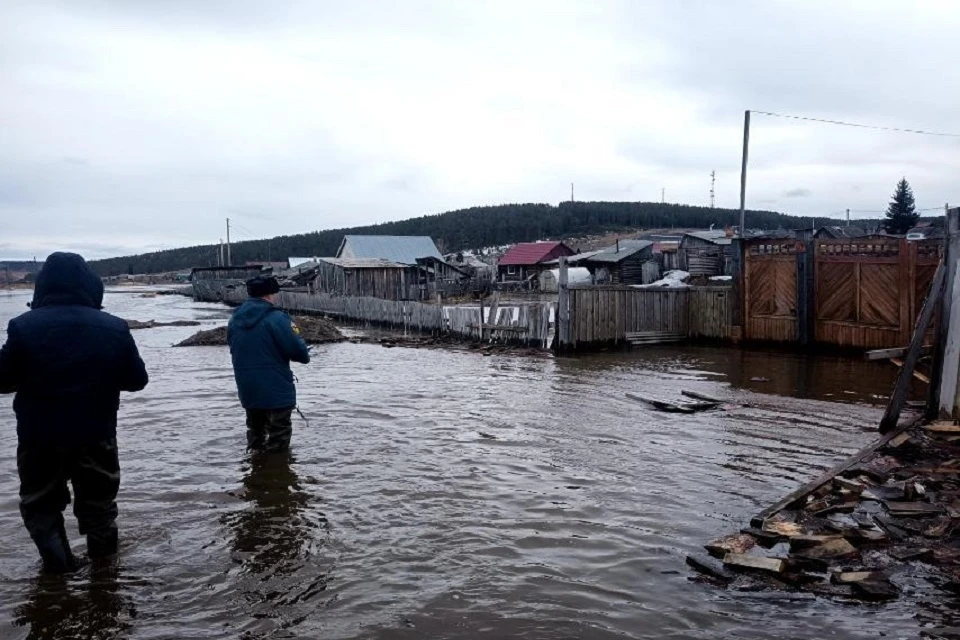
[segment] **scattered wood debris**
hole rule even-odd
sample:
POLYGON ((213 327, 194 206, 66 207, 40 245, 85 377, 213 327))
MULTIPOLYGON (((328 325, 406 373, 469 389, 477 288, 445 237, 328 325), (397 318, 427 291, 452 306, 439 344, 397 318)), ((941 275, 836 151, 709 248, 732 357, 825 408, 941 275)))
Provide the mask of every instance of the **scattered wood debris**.
MULTIPOLYGON (((897 581, 915 575, 931 579, 936 574, 944 589, 960 588, 960 446, 952 440, 960 435, 960 426, 948 422, 900 427, 758 515, 738 533, 708 543, 707 550, 716 556, 723 552, 723 565, 728 572, 753 571, 752 578, 771 589, 795 589, 829 597, 879 602, 900 597, 897 581), (751 536, 757 544, 744 543, 740 536, 751 536)), ((695 561, 688 564, 705 574, 695 561)), ((716 580, 730 584, 730 579, 716 580)))
MULTIPOLYGON (((344 341, 344 337, 338 329, 329 321, 323 318, 315 316, 295 316, 293 319, 299 329, 301 337, 309 344, 321 344, 344 341)), ((174 346, 180 347, 197 346, 227 346, 227 326, 207 330, 203 330, 174 346)))
POLYGON ((688 414, 715 409, 719 406, 720 402, 674 403, 646 398, 629 392, 624 395, 630 399, 647 404, 658 410, 671 413, 681 413, 688 414))

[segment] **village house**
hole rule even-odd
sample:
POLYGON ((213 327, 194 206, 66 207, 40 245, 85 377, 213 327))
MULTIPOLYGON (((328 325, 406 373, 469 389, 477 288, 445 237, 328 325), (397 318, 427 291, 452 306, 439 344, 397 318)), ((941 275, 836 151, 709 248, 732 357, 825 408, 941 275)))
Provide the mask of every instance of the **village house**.
POLYGON ((469 275, 464 271, 444 261, 432 239, 425 236, 371 236, 349 235, 344 237, 336 257, 315 258, 300 264, 283 274, 293 286, 304 286, 311 292, 327 293, 332 295, 376 297, 391 300, 420 300, 431 299, 438 294, 460 294, 469 275))
POLYGON ((551 262, 562 256, 572 256, 575 252, 562 242, 534 242, 532 243, 520 243, 510 248, 498 261, 498 280, 503 283, 522 283, 538 276, 543 271, 551 268, 551 262))

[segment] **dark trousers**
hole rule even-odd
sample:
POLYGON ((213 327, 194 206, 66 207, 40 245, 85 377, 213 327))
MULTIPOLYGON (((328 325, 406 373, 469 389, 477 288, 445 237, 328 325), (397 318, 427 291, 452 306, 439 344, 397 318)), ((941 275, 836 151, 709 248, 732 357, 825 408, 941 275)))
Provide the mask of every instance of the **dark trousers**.
POLYGON ((293 407, 281 409, 246 409, 246 416, 248 448, 252 450, 285 451, 289 449, 292 432, 292 413, 293 407))
POLYGON ((38 549, 47 569, 59 572, 73 570, 75 564, 65 532, 63 512, 72 499, 67 483, 71 482, 73 490, 74 513, 77 519, 80 533, 87 537, 89 556, 94 557, 112 554, 117 550, 116 500, 120 479, 120 473, 116 439, 112 438, 95 443, 69 446, 33 443, 19 443, 17 451, 17 464, 20 481, 20 509, 23 521, 38 549))

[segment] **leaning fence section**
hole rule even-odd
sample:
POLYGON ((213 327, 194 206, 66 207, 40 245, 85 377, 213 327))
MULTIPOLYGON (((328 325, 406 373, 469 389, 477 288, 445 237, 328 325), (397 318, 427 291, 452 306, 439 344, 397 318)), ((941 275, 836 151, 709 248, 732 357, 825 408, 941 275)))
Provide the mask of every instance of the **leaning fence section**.
MULTIPOLYGON (((326 315, 343 320, 437 335, 451 335, 465 340, 534 346, 548 348, 552 337, 554 304, 550 303, 521 304, 483 310, 480 306, 445 306, 409 301, 398 301, 369 297, 337 296, 321 293, 285 291, 279 293, 276 302, 277 306, 292 313, 303 314, 313 313, 326 315)), ((206 281, 202 283, 194 283, 194 298, 201 300, 240 304, 246 297, 245 288, 234 283, 206 281)))

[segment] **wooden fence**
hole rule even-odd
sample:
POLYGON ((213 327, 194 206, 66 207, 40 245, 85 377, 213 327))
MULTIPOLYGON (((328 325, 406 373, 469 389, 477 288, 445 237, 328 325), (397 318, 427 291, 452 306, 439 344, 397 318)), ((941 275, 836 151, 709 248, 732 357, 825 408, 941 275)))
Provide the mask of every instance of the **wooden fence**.
MULTIPOLYGON (((553 325, 551 321, 556 306, 552 303, 538 303, 504 306, 497 309, 495 318, 487 311, 482 323, 480 306, 442 306, 410 301, 397 301, 368 297, 334 296, 328 294, 282 291, 275 302, 277 306, 292 313, 323 314, 346 320, 384 326, 425 333, 453 335, 466 340, 480 340, 506 344, 515 344, 548 348, 551 342, 553 325)), ((245 287, 229 283, 219 288, 206 284, 197 287, 195 282, 194 297, 203 300, 239 304, 247 297, 245 287)))
POLYGON ((728 287, 668 288, 606 287, 570 286, 569 291, 569 348, 575 349, 592 344, 617 344, 627 342, 628 334, 647 333, 670 334, 704 338, 725 339, 729 337, 732 293, 728 287))

